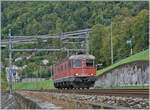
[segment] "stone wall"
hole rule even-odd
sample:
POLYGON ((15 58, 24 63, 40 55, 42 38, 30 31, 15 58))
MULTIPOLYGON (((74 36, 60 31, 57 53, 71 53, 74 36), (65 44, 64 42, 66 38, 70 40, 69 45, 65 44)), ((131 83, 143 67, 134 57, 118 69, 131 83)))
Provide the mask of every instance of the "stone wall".
POLYGON ((106 72, 102 75, 98 77, 97 81, 96 81, 94 86, 96 87, 107 88, 120 85, 148 85, 149 83, 149 62, 147 61, 138 61, 134 62, 126 64, 120 65, 120 66, 106 72))

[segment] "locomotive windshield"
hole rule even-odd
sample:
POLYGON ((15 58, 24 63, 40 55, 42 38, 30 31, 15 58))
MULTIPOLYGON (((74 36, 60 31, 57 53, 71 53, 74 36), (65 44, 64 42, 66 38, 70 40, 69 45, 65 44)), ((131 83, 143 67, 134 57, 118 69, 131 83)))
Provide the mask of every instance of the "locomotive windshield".
POLYGON ((94 60, 92 59, 87 59, 86 62, 86 66, 89 67, 94 67, 94 60))
POLYGON ((75 60, 73 60, 73 67, 81 67, 81 60, 77 59, 75 60))

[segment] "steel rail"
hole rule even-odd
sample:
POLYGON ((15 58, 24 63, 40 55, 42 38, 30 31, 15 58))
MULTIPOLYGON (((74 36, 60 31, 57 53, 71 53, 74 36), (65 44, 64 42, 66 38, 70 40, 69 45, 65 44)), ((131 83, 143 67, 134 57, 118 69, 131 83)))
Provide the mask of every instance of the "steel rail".
POLYGON ((65 93, 74 94, 89 95, 102 95, 117 96, 132 97, 136 97, 149 98, 149 90, 147 89, 71 89, 73 90, 61 89, 62 90, 58 89, 60 90, 56 89, 53 89, 49 90, 30 90, 33 91, 44 92, 59 93, 65 93))

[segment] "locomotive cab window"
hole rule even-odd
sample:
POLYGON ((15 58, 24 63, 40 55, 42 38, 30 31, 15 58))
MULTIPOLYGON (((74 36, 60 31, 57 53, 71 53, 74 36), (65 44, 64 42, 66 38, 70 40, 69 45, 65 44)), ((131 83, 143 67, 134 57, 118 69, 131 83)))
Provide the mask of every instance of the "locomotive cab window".
POLYGON ((90 59, 87 59, 86 62, 86 66, 89 67, 94 67, 94 60, 90 59))
POLYGON ((75 60, 73 60, 73 67, 81 67, 81 60, 77 59, 75 60))

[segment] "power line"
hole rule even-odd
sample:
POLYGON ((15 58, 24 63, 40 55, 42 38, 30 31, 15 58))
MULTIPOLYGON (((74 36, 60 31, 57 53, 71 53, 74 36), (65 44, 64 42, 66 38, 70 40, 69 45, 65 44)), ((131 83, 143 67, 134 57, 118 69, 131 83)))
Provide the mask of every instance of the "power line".
POLYGON ((34 52, 47 51, 52 51, 50 52, 57 51, 83 51, 85 49, 66 49, 60 48, 62 49, 12 49, 13 52, 26 52, 24 51, 29 52, 34 52))

